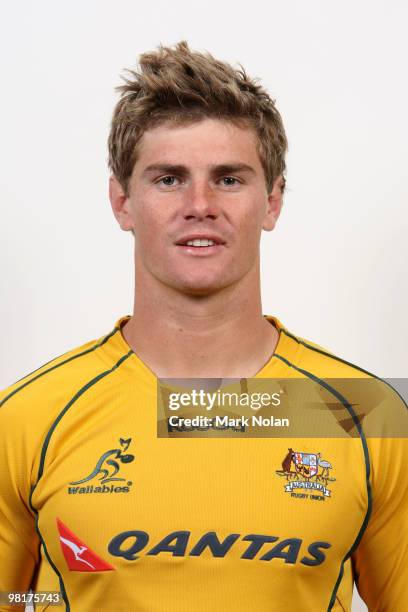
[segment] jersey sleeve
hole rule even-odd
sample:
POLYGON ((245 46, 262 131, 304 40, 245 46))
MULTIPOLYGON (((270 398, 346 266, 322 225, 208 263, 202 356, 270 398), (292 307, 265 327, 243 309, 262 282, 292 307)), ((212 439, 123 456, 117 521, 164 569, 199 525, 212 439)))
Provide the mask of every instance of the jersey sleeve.
MULTIPOLYGON (((27 449, 26 438, 30 431, 30 427, 25 414, 20 408, 19 401, 13 398, 7 401, 9 393, 2 391, 0 395, 0 564, 1 568, 0 577, 0 591, 25 591, 29 590, 39 559, 39 547, 40 543, 35 524, 35 515, 29 506, 31 463, 27 449)), ((0 604, 0 611, 24 609, 23 607, 0 604)))
POLYGON ((398 410, 402 411, 399 416, 401 427, 401 437, 367 437, 367 443, 370 460, 371 501, 372 505, 371 515, 369 519, 361 541, 352 556, 352 560, 356 584, 359 593, 371 612, 402 612, 408 609, 408 436, 408 411, 404 402, 399 399, 398 410))

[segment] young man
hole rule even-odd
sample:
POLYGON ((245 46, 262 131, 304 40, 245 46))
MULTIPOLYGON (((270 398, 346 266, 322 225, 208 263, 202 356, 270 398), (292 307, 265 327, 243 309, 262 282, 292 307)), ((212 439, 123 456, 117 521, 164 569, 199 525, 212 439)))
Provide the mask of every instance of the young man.
POLYGON ((0 521, 0 591, 61 591, 65 610, 216 611, 350 610, 354 580, 369 609, 394 612, 408 608, 408 511, 407 446, 403 438, 367 438, 358 426, 358 437, 322 438, 265 437, 175 438, 157 436, 157 378, 307 379, 319 382, 351 419, 356 419, 352 405, 326 378, 374 378, 369 373, 290 333, 276 317, 261 314, 259 247, 261 231, 272 231, 281 212, 287 142, 280 115, 265 90, 239 71, 207 54, 194 53, 185 42, 140 56, 140 72, 131 72, 114 112, 109 140, 110 202, 120 227, 135 234, 135 295, 133 315, 119 317, 112 331, 53 360, 9 387, 0 395, 0 521))

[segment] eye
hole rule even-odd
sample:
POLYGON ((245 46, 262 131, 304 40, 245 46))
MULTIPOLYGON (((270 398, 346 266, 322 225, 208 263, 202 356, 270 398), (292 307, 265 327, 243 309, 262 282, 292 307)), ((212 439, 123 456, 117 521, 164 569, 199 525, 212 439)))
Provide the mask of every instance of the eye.
POLYGON ((223 183, 226 186, 235 186, 239 183, 242 183, 236 177, 230 176, 226 176, 221 179, 223 181, 228 181, 223 183))
POLYGON ((172 175, 168 175, 159 179, 156 181, 159 185, 160 183, 164 186, 170 187, 175 185, 174 181, 178 179, 174 176, 172 175))

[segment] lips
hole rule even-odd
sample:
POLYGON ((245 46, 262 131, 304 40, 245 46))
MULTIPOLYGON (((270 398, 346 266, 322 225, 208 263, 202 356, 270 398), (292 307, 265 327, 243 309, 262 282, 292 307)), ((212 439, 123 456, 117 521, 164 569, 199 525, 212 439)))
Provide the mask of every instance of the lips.
POLYGON ((215 234, 211 233, 201 234, 195 233, 183 236, 178 239, 175 244, 179 246, 191 246, 191 248, 211 248, 211 246, 216 246, 225 244, 225 241, 219 236, 215 234), (200 241, 210 241, 214 243, 214 245, 208 246, 202 246, 197 243, 196 245, 189 245, 186 243, 193 241, 200 241))
POLYGON ((186 256, 190 256, 196 258, 201 258, 209 256, 214 256, 220 253, 225 251, 225 245, 219 243, 208 246, 199 246, 185 245, 181 244, 176 246, 177 251, 186 256))

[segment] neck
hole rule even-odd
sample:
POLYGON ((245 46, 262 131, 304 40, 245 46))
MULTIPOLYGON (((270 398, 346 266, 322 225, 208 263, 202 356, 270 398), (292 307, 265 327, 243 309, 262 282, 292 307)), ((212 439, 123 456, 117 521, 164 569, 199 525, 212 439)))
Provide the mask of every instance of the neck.
POLYGON ((185 294, 160 282, 152 276, 137 275, 133 315, 123 328, 123 335, 135 353, 158 377, 213 378, 233 378, 254 376, 269 360, 273 353, 278 339, 278 332, 262 315, 259 266, 238 282, 210 295, 197 297, 185 294))

